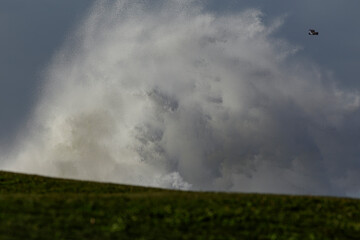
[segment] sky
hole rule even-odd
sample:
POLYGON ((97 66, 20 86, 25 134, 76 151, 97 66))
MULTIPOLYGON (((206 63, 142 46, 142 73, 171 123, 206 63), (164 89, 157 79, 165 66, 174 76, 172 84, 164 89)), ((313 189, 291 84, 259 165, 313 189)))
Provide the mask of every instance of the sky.
POLYGON ((27 1, 17 1, 5 0, 0 2, 0 30, 1 34, 0 47, 1 54, 0 59, 1 64, 0 89, 0 138, 3 143, 11 143, 18 131, 25 122, 36 99, 40 86, 41 75, 52 56, 61 45, 69 32, 80 19, 89 7, 92 2, 83 0, 77 1, 53 1, 39 0, 31 2, 27 1))
POLYGON ((283 0, 225 1, 171 1, 168 5, 159 0, 145 1, 142 8, 125 1, 104 1, 96 5, 90 0, 65 1, 45 0, 2 0, 0 4, 0 135, 1 151, 0 168, 66 177, 101 180, 186 189, 273 192, 280 193, 342 195, 359 197, 360 191, 359 181, 360 133, 358 102, 360 51, 360 29, 355 27, 360 20, 357 12, 360 2, 355 0, 300 1, 292 2, 283 0), (62 156, 53 146, 71 142, 75 144, 101 135, 103 140, 85 144, 74 155, 62 156), (154 69, 167 64, 162 58, 176 62, 167 66, 180 76, 196 79, 191 82, 167 81, 168 69, 153 73, 154 69), (88 151, 95 158, 89 162, 72 162, 77 157, 93 158, 86 155, 79 155, 79 151, 88 151), (137 163, 114 160, 116 153, 141 160, 137 163), (151 85, 135 74, 145 70, 150 71, 151 85), (193 43, 207 38, 210 45, 218 41, 222 43, 211 48, 193 43), (131 83, 111 83, 117 77, 136 79, 131 83), (118 72, 114 67, 118 61, 126 61, 126 70, 118 72), (206 82, 204 76, 221 79, 222 85, 206 82), (136 29, 144 29, 150 39, 138 37, 136 29), (187 19, 198 21, 207 28, 187 27, 193 23, 187 19), (309 27, 319 31, 319 36, 307 36, 309 27), (60 135, 70 127, 77 136, 60 135), (159 44, 163 48, 156 53, 151 50, 153 44, 159 44), (139 113, 127 106, 135 102, 139 108, 139 113), (107 108, 111 116, 101 113, 101 117, 95 114, 107 108), (95 159, 109 157, 108 163, 100 163, 95 159), (179 14, 186 17, 172 18, 165 13, 179 14), (94 124, 90 129, 83 127, 83 121, 94 124), (118 90, 117 95, 109 92, 109 85, 118 90), (111 101, 123 101, 123 106, 114 106, 111 101), (36 158, 52 161, 45 168, 42 161, 36 158), (147 94, 141 97, 135 94, 140 89, 147 94), (170 22, 180 34, 172 33, 170 22), (159 60, 150 59, 144 63, 149 56, 157 56, 159 60), (147 112, 149 100, 154 110, 147 112), (157 112, 157 108, 166 108, 168 112, 157 112), (132 175, 124 173, 132 170, 140 173, 132 175), (188 89, 191 85, 198 86, 196 91, 188 89), (107 139, 119 144, 112 147, 107 139), (196 67, 184 63, 195 61, 196 67), (63 128, 61 120, 70 124, 63 128), (99 106, 93 109, 86 102, 99 106), (257 122, 253 127, 247 125, 252 121, 257 122), (119 42, 109 38, 113 34, 119 42), (154 120, 154 113, 162 118, 154 120), (197 129, 191 129, 195 124, 200 124, 197 129), (232 89, 238 89, 238 94, 232 93, 232 89), (57 138, 52 144, 43 144, 57 138), (272 182, 273 176, 282 176, 272 182), (126 51, 136 45, 136 50, 126 51), (97 170, 104 164, 104 171, 97 170), (148 70, 148 62, 154 65, 148 70), (110 169, 118 169, 110 175, 110 169), (127 100, 118 99, 119 94, 127 100), (149 24, 142 23, 144 17, 149 24), (122 119, 123 115, 131 117, 122 119))

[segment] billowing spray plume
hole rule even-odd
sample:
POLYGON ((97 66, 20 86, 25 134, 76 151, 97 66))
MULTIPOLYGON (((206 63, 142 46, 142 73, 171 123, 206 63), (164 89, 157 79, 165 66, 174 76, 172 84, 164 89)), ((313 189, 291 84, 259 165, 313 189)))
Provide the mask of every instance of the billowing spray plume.
POLYGON ((265 25, 262 21, 262 13, 253 9, 221 16, 208 13, 195 1, 155 1, 153 5, 134 1, 98 1, 85 20, 57 54, 49 68, 44 84, 43 93, 29 125, 29 130, 19 143, 3 168, 8 169, 56 176, 182 189, 242 191, 283 193, 353 195, 359 191, 360 124, 359 97, 358 93, 339 90, 331 81, 331 76, 311 65, 296 60, 296 48, 274 37, 273 33, 282 24, 280 20, 265 25))

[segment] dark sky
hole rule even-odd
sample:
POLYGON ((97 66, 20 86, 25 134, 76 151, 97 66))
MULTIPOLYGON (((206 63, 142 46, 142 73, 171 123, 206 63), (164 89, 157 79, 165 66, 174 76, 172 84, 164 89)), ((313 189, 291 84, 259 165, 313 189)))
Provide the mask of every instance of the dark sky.
POLYGON ((41 73, 45 68, 57 48, 59 48, 69 32, 79 20, 89 7, 91 1, 85 0, 79 0, 75 1, 69 0, 60 1, 50 0, 38 0, 34 1, 14 0, 2 0, 0 3, 0 70, 0 138, 2 142, 9 143, 16 132, 26 120, 39 90, 39 82, 41 78, 41 73))
POLYGON ((217 1, 213 0, 210 5, 214 9, 222 9, 226 11, 236 11, 245 7, 254 7, 263 11, 265 20, 281 16, 286 16, 284 24, 278 34, 278 36, 282 37, 292 43, 300 46, 304 48, 300 55, 308 57, 321 66, 330 70, 335 74, 340 84, 349 87, 360 86, 355 76, 359 76, 360 50, 359 44, 360 40, 360 29, 356 27, 360 20, 358 13, 358 9, 360 9, 360 2, 355 0, 344 1, 336 0, 323 1, 319 0, 290 1, 282 0, 269 1, 261 0, 248 1, 230 0, 228 5, 221 4, 217 1), (315 39, 308 36, 305 32, 310 28, 314 28, 320 31, 320 35, 315 39))

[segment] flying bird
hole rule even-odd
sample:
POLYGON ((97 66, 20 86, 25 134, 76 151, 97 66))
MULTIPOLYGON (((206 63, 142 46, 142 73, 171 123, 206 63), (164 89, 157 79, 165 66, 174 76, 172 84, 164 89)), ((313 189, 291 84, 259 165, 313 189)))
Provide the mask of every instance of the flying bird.
POLYGON ((317 32, 313 29, 309 29, 309 30, 308 34, 311 35, 319 35, 319 32, 317 32))

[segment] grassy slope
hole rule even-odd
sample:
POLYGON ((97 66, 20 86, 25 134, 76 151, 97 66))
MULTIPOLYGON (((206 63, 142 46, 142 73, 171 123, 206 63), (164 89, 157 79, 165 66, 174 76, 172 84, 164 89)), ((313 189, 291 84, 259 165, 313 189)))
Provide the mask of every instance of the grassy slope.
POLYGON ((303 239, 360 239, 360 200, 340 198, 246 194, 183 192, 131 186, 67 180, 49 178, 4 172, 0 172, 0 239, 145 239, 303 239))

